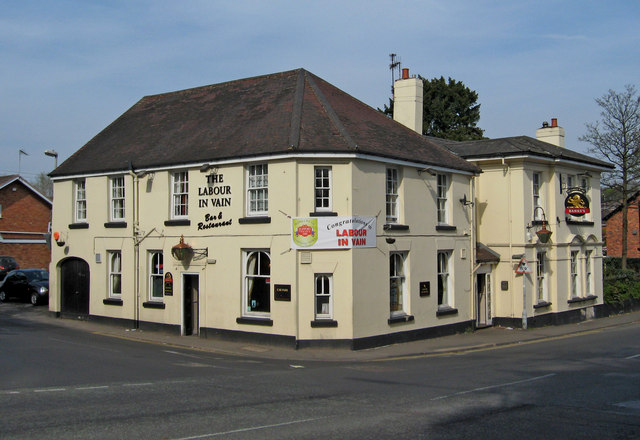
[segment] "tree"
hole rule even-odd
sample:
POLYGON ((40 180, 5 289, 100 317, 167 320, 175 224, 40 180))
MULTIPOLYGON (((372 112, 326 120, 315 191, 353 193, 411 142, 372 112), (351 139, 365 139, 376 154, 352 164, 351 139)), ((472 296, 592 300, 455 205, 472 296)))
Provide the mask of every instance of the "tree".
MULTIPOLYGON (((461 82, 450 78, 446 80, 442 77, 428 80, 421 76, 417 76, 423 81, 423 134, 431 136, 454 140, 475 140, 483 138, 483 130, 476 125, 480 118, 480 104, 477 104, 478 95, 461 82)), ((393 99, 389 99, 389 106, 385 105, 382 112, 393 118, 393 99)))
POLYGON ((31 181, 32 185, 40 192, 48 198, 51 199, 53 198, 53 186, 51 180, 45 172, 41 172, 31 181))
POLYGON ((578 139, 592 145, 589 152, 612 163, 616 167, 613 171, 603 175, 602 182, 603 186, 611 189, 608 194, 618 194, 620 203, 622 207, 622 256, 621 267, 626 270, 627 264, 628 199, 639 188, 638 181, 640 174, 640 99, 633 85, 626 85, 624 91, 618 92, 611 90, 606 94, 595 100, 601 110, 601 120, 594 123, 586 123, 587 132, 578 139))

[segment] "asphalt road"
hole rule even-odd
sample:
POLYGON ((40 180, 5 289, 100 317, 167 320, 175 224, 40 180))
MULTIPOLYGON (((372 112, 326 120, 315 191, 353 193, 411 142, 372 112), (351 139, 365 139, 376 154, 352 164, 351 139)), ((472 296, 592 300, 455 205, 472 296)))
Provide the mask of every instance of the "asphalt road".
POLYGON ((13 303, 0 305, 0 438, 5 439, 314 439, 318 438, 343 439, 585 439, 640 439, 640 326, 626 325, 544 342, 467 353, 369 362, 299 362, 231 356, 119 339, 16 318, 14 312, 31 306, 13 303))

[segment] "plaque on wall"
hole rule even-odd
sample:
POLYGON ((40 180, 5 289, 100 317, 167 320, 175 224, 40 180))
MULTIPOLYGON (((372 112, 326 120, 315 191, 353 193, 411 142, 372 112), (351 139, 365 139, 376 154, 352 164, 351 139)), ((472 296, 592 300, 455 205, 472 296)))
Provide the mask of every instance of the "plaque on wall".
POLYGON ((275 285, 274 286, 274 299, 277 301, 291 301, 291 285, 285 285, 277 284, 275 285))
POLYGON ((419 292, 421 297, 428 296, 430 295, 430 282, 428 281, 424 281, 419 283, 419 292))
POLYGON ((164 295, 167 296, 173 296, 173 277, 171 273, 167 272, 164 277, 164 295))

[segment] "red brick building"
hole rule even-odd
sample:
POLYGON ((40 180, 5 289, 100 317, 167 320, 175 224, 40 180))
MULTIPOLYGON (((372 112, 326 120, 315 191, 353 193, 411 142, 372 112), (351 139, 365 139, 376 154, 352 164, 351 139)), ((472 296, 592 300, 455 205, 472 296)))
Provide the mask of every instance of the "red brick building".
POLYGON ((51 256, 50 248, 46 241, 50 229, 52 202, 21 177, 17 175, 8 176, 0 176, 0 255, 14 257, 21 268, 42 268, 48 270, 51 256))
MULTIPOLYGON (((622 257, 622 205, 620 205, 603 217, 603 236, 607 250, 607 256, 618 257, 622 257)), ((640 190, 628 199, 628 218, 627 241, 627 258, 640 258, 640 220, 639 216, 640 200, 640 190)))

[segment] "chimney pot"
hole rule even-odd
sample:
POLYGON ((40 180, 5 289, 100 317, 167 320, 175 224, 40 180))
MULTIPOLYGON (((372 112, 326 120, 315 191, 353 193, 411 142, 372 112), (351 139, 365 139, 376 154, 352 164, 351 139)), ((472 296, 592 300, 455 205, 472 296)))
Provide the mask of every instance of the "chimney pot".
POLYGON ((407 68, 403 68, 402 71, 402 79, 409 79, 409 69, 407 68))
POLYGON ((558 126, 557 123, 557 118, 552 118, 551 121, 551 125, 552 127, 556 127, 558 126))

